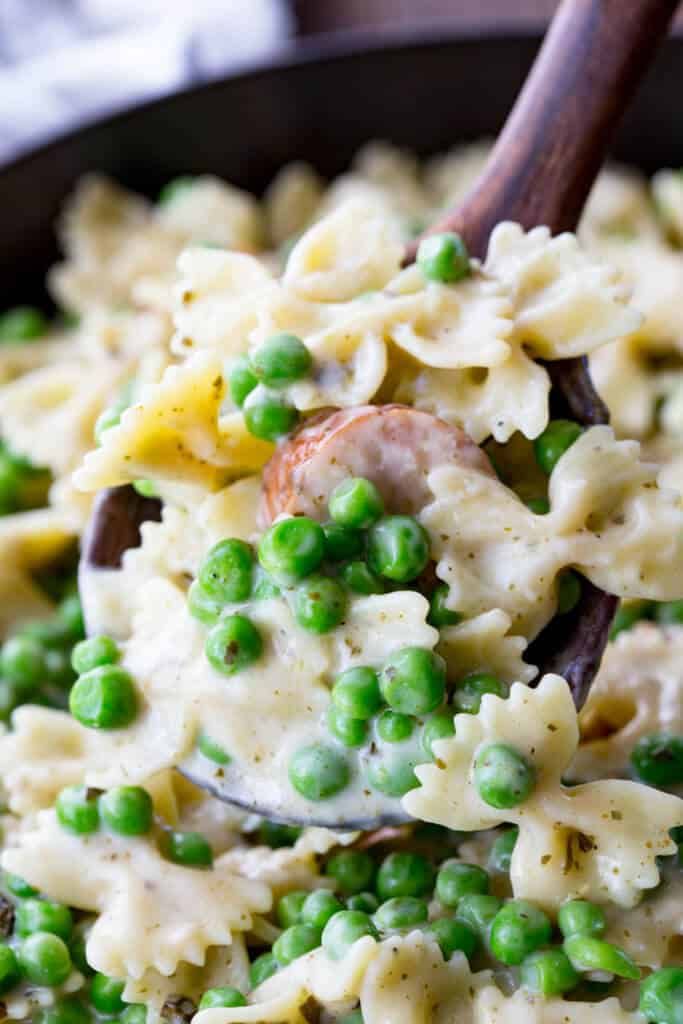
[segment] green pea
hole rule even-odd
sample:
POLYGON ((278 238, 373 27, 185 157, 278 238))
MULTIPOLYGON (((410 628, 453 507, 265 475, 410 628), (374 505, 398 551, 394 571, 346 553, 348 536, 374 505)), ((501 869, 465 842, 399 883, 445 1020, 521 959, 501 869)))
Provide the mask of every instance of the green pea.
POLYGON ((298 422, 298 411, 279 397, 263 397, 248 403, 244 407, 244 421, 249 432, 254 436, 262 440, 274 442, 290 432, 298 422))
POLYGON ((147 1024, 147 1007, 143 1004, 129 1004, 119 1016, 118 1020, 119 1024, 147 1024))
POLYGON ((357 529, 367 529, 382 516, 384 509, 383 499, 377 488, 370 480, 363 478, 348 478, 335 487, 330 496, 329 503, 329 511, 332 518, 335 522, 346 527, 357 529))
POLYGON ((367 935, 375 939, 379 937, 375 926, 369 916, 360 911, 342 910, 333 916, 327 923, 322 934, 322 945, 325 952, 330 959, 337 961, 342 960, 351 948, 358 940, 367 935))
POLYGON ((366 720, 374 716, 381 707, 382 701, 377 674, 372 668, 365 666, 356 666, 345 671, 337 677, 332 690, 332 700, 336 709, 349 717, 366 720))
POLYGON ((347 595, 343 586, 335 579, 321 575, 313 574, 297 585, 293 600, 294 615, 298 624, 307 631, 317 634, 324 634, 335 628, 343 621, 347 607, 347 595))
POLYGON ((627 604, 620 603, 619 607, 613 621, 609 636, 612 641, 622 632, 627 631, 633 627, 637 622, 651 617, 654 612, 654 606, 652 602, 640 601, 634 601, 627 604))
POLYGON ((195 580, 190 586, 187 593, 188 610, 193 617, 205 625, 210 626, 214 625, 219 619, 223 609, 223 604, 209 597, 200 585, 199 580, 195 580))
POLYGON ((557 608, 558 614, 562 615, 566 614, 575 608, 579 601, 581 596, 581 584, 579 576, 574 572, 567 570, 559 575, 558 579, 557 588, 558 601, 557 608))
POLYGON ((566 938, 564 942, 564 950, 576 971, 583 972, 601 971, 631 980, 638 980, 641 974, 640 970, 627 954, 616 946, 601 939, 581 934, 574 934, 566 938))
POLYGON ((560 458, 574 443, 582 433, 582 429, 578 423, 563 419, 551 420, 546 428, 533 442, 534 453, 539 466, 547 475, 551 474, 560 458))
POLYGON ((85 786, 74 785, 63 789, 58 796, 55 806, 56 816, 61 826, 68 831, 78 835, 92 834, 98 830, 100 822, 98 805, 93 793, 85 786))
POLYGON ((97 1011, 106 1015, 112 1015, 122 1012, 125 1008, 125 1004, 122 998, 123 991, 125 987, 125 981, 113 978, 97 972, 92 979, 90 987, 90 996, 92 1004, 97 1011))
POLYGON ((205 647, 206 656, 212 667, 222 674, 228 676, 236 674, 247 668, 259 659, 263 650, 263 640, 257 628, 247 616, 235 614, 222 619, 212 627, 206 638, 205 647))
POLYGON ((464 241, 459 234, 452 232, 445 232, 431 235, 420 242, 417 253, 417 264, 425 278, 430 281, 445 283, 456 283, 469 275, 470 271, 469 255, 464 241))
POLYGON ((432 747, 434 741, 452 737, 455 733, 455 729, 452 710, 446 710, 436 713, 428 717, 424 725, 421 738, 422 747, 428 756, 434 758, 435 756, 432 747))
POLYGON ((638 779, 652 786, 671 786, 683 782, 683 735, 663 734, 652 734, 641 738, 633 748, 630 758, 632 768, 638 779))
POLYGON ((80 641, 73 649, 71 657, 71 663, 75 672, 80 675, 100 666, 117 662, 119 657, 119 650, 115 641, 110 637, 104 634, 80 641))
POLYGON ((440 902, 447 907, 456 907, 464 895, 471 893, 489 893, 489 878, 487 872, 479 866, 454 860, 450 860, 442 864, 437 875, 435 894, 440 902))
POLYGON ((69 694, 69 708, 73 717, 86 727, 97 729, 116 729, 128 726, 136 717, 138 702, 132 677, 121 667, 114 665, 102 665, 80 676, 69 694))
POLYGON ((518 838, 519 830, 517 826, 512 826, 501 833, 494 841, 489 852, 488 865, 489 870, 509 874, 512 855, 518 838))
POLYGON ((7 889, 10 893, 20 899, 30 898, 38 895, 38 891, 22 878, 20 876, 9 873, 4 873, 4 882, 7 889))
POLYGON ((355 850, 344 850, 332 856, 327 862, 325 869, 325 874, 335 880, 337 889, 344 894, 348 895, 360 893, 369 888, 373 883, 376 869, 374 861, 370 854, 365 851, 355 850))
POLYGON ((153 823, 153 804, 150 795, 144 788, 137 786, 119 786, 109 790, 99 798, 99 809, 103 822, 113 831, 118 834, 128 836, 136 836, 143 835, 149 832, 153 823))
POLYGON ((335 707, 330 706, 327 713, 327 723, 330 733, 346 747, 359 747, 364 744, 367 732, 367 722, 361 719, 353 718, 338 711, 335 707))
POLYGON ((495 743, 486 745, 477 755, 474 766, 474 782, 481 799, 490 806, 499 809, 508 809, 523 803, 531 794, 535 785, 535 769, 515 748, 506 744, 495 743))
POLYGON ((302 340, 295 335, 283 332, 270 337, 251 355, 251 363, 253 371, 259 380, 269 388, 283 388, 307 376, 312 370, 313 360, 310 352, 302 340))
POLYGON ((531 498, 526 503, 530 511, 536 515, 547 515, 550 511, 550 504, 547 498, 543 497, 531 498))
POLYGON ((457 685, 453 695, 453 704, 460 713, 478 714, 480 709, 482 697, 487 694, 492 694, 499 697, 506 697, 506 686, 495 676, 484 671, 471 673, 463 678, 457 685))
POLYGON ((243 1007, 248 1004, 243 994, 236 988, 229 986, 222 986, 206 990, 203 994, 198 1005, 198 1010, 217 1008, 228 1008, 243 1007))
POLYGON ((487 941, 491 925, 502 905, 500 900, 492 894, 476 893, 471 893, 463 895, 459 902, 456 914, 457 919, 467 924, 483 941, 487 941))
POLYGON ((308 894, 301 909, 301 918, 302 922, 322 930, 333 915, 344 909, 342 903, 329 890, 319 889, 308 894))
POLYGON ((206 733, 202 732, 198 736, 197 743, 197 747, 202 755, 213 762, 219 765, 224 766, 230 763, 232 759, 230 755, 206 733))
POLYGON ((655 618, 657 622, 663 625, 676 625, 683 624, 683 600, 677 600, 658 604, 655 609, 655 618))
POLYGON ((367 563, 373 572, 399 583, 409 582, 415 579, 425 568, 429 561, 429 538, 425 530, 413 517, 401 515, 384 516, 372 526, 368 534, 367 563))
POLYGON ((278 922, 281 928, 285 929, 302 922, 302 912, 303 906, 309 894, 308 891, 297 891, 288 892, 278 900, 276 907, 276 911, 278 922))
POLYGON ((250 985, 253 990, 277 972, 279 968, 278 962, 272 953, 268 952, 261 955, 254 960, 250 967, 250 985))
POLYGON ((350 774, 348 765, 345 758, 331 747, 321 743, 312 743, 307 746, 303 746, 291 757, 289 772, 290 781, 298 793, 307 800, 316 801, 326 800, 335 796, 348 785, 350 774))
POLYGON ((29 636, 18 635, 11 638, 4 643, 0 654, 0 673, 16 688, 19 693, 28 695, 43 681, 46 673, 45 651, 41 644, 29 636))
POLYGON ((552 925, 546 914, 533 904, 525 900, 509 900, 497 913, 491 924, 489 940, 491 951, 495 957, 510 966, 519 965, 528 955, 549 942, 552 934, 552 925))
POLYGON ((315 743, 303 747, 294 753, 289 763, 289 780, 294 789, 307 800, 318 802, 334 796, 348 785, 350 778, 350 771, 346 759, 333 748, 320 743, 315 743))
POLYGON ((160 191, 157 200, 158 204, 162 206, 169 205, 177 199, 186 195, 192 190, 195 185, 196 180, 194 176, 188 175, 182 175, 171 180, 164 185, 160 191))
POLYGON ((364 767, 366 780, 372 789, 391 797, 398 798, 419 785, 414 769, 419 764, 424 762, 424 755, 396 750, 385 749, 372 754, 367 760, 364 767))
POLYGON ((640 991, 639 1009, 646 1019, 657 1024, 680 1024, 683 1019, 683 967, 666 967, 655 971, 641 984, 640 991))
POLYGON ((438 655, 428 649, 417 647, 403 647, 389 657, 382 668, 379 677, 381 693, 388 705, 394 710, 405 714, 422 715, 434 710, 442 703, 445 692, 446 673, 444 660, 438 655))
POLYGON ((558 914, 558 925, 565 938, 575 934, 586 935, 594 937, 601 937, 606 928, 606 917, 601 907, 588 901, 576 899, 564 903, 560 908, 558 914))
POLYGON ((4 994, 18 982, 20 975, 19 967, 15 952, 9 945, 2 943, 0 946, 0 994, 4 994))
POLYGON ((427 921, 428 917, 428 907, 425 900, 415 897, 395 897, 382 903, 374 915, 373 920, 378 930, 386 932, 415 927, 427 921))
POLYGON ((360 892, 349 897, 346 901, 346 909, 361 911, 372 916, 379 906, 379 901, 375 894, 368 892, 360 892))
POLYGON ((89 1009, 77 998, 61 1000, 51 1007, 42 1011, 37 1019, 37 1024, 91 1024, 92 1015, 89 1009))
POLYGON ((251 594, 254 557, 250 544, 235 538, 229 538, 219 542, 210 549, 199 570, 198 579, 203 590, 213 601, 226 603, 246 601, 251 594))
POLYGON ((283 519, 271 526, 261 539, 258 549, 259 560, 264 570, 279 584, 289 586, 308 576, 318 568, 324 556, 325 544, 324 532, 320 524, 305 516, 283 519))
POLYGON ((300 957, 317 948, 321 941, 321 934, 319 929, 307 924, 297 924, 284 931, 274 943, 272 949, 274 955, 279 965, 284 967, 300 957))
POLYGON ((54 987, 61 985, 71 973, 72 967, 69 951, 63 939, 54 934, 46 932, 34 932, 20 946, 18 952, 18 961, 21 969, 28 980, 36 985, 54 987))
POLYGON ((365 562, 356 560, 349 563, 343 567, 341 574, 342 580, 351 591, 366 596, 385 593, 385 585, 381 579, 372 573, 365 562))
POLYGON ((395 897, 424 897, 431 893, 434 883, 434 870, 425 857, 416 853, 397 851, 389 854, 382 862, 378 871, 375 888, 382 902, 395 897))
POLYGON ((140 479, 133 481, 132 485, 137 494, 146 498, 156 498, 160 496, 157 486, 151 479, 140 479))
POLYGON ((201 833, 193 831, 169 831, 163 833, 159 844, 162 854, 169 860, 179 865, 192 868, 210 868, 213 864, 213 851, 208 841, 201 833))
POLYGON ((468 924, 453 918, 442 917, 434 921, 429 925, 428 932, 434 936, 441 950, 444 960, 448 961, 457 952, 462 952, 469 960, 474 955, 479 945, 479 938, 477 934, 468 924))
POLYGON ((39 932, 51 933, 65 940, 70 937, 73 927, 73 918, 69 908, 61 904, 38 899, 27 899, 19 904, 16 909, 15 926, 16 933, 23 937, 39 932))
POLYGON ((377 732, 381 740, 388 743, 399 743, 404 741, 412 735, 416 722, 412 716, 395 712, 389 710, 385 710, 378 716, 376 724, 377 732))
POLYGON ((68 944, 70 955, 75 968, 87 977, 94 973, 87 960, 86 949, 86 937, 84 933, 83 926, 73 932, 68 944))
POLYGON ((47 322, 42 312, 34 307, 24 306, 19 306, 8 310, 0 315, 0 343, 30 341, 39 338, 47 332, 47 322))
POLYGON ((63 598, 58 607, 57 612, 57 616, 61 621, 68 636, 74 641, 79 640, 84 637, 85 633, 82 606, 78 593, 72 593, 63 598))
POLYGON ((339 562, 355 558, 361 554, 364 546, 362 534, 358 531, 334 522, 323 523, 325 542, 325 558, 332 562, 339 562))
POLYGON ((520 975, 522 985, 531 992, 547 997, 559 996, 575 987, 581 979, 562 949, 548 949, 534 951, 522 962, 520 975))
POLYGON ((258 831, 260 841, 264 844, 274 849, 292 846, 300 836, 302 830, 298 827, 281 824, 265 820, 260 823, 258 831))
POLYGON ((247 357, 242 356, 237 359, 230 369, 228 375, 228 382, 231 399, 238 408, 242 408, 247 397, 257 386, 258 380, 247 357))
POLYGON ((449 597, 449 588, 447 584, 439 584, 433 591, 430 601, 430 608, 427 621, 433 626, 438 629, 457 624, 462 620, 462 616, 456 611, 452 610, 446 605, 449 597))

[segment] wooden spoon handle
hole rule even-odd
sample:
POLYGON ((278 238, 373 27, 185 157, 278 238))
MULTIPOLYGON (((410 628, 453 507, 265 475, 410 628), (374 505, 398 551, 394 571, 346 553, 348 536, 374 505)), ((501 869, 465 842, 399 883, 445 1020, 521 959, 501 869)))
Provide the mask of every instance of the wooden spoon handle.
POLYGON ((463 236, 472 254, 483 258, 492 228, 502 220, 515 220, 527 229, 546 224, 554 234, 566 230, 575 230, 583 207, 612 140, 616 128, 675 13, 679 0, 563 0, 522 90, 493 149, 483 174, 465 200, 429 231, 455 230, 463 236))

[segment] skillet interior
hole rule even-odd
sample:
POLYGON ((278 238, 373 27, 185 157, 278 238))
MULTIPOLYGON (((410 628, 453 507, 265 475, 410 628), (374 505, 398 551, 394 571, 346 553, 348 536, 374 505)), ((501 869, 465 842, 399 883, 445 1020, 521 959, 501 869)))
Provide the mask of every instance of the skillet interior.
MULTIPOLYGON (((348 34, 311 41, 269 63, 91 124, 0 169, 0 203, 2 207, 2 246, 0 250, 0 308, 44 297, 44 274, 57 255, 53 225, 61 203, 79 176, 90 170, 101 170, 140 192, 154 194, 164 181, 178 174, 210 171, 258 193, 283 163, 301 157, 330 177, 342 171, 361 144, 371 138, 384 138, 426 154, 449 148, 455 142, 496 135, 538 48, 540 36, 505 33, 490 36, 433 34, 415 40, 415 34, 348 34)), ((683 37, 669 39, 627 117, 616 146, 616 156, 649 170, 683 164, 683 127, 674 114, 676 98, 683 94, 683 37)))

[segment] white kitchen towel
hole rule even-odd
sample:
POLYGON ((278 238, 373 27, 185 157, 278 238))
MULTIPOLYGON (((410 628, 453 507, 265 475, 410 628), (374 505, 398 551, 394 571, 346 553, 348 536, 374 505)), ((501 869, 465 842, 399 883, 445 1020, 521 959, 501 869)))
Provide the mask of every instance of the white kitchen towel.
POLYGON ((275 49, 292 31, 287 0, 0 0, 0 162, 98 115, 207 79, 275 49))

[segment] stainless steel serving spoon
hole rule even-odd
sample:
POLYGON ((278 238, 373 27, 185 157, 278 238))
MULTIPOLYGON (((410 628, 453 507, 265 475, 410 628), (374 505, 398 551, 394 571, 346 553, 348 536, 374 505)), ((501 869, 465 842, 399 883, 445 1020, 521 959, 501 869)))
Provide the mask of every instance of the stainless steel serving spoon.
MULTIPOLYGON (((576 228, 585 203, 625 109, 653 59, 677 7, 679 0, 563 0, 522 90, 476 185, 457 208, 425 233, 454 229, 464 237, 470 253, 483 259, 491 230, 501 220, 514 220, 527 229, 546 224, 553 234, 576 228)), ((568 680, 578 708, 583 704, 600 662, 618 600, 584 580, 580 602, 571 613, 552 620, 527 649, 525 658, 539 668, 539 675, 554 671, 568 680)), ((107 489, 98 496, 82 548, 81 571, 119 568, 124 550, 140 545, 140 525, 147 519, 161 519, 160 502, 140 497, 131 486, 107 489)), ((608 411, 592 386, 585 359, 568 359, 545 364, 552 381, 551 403, 553 416, 567 415, 586 426, 608 422, 608 411)), ((194 759, 182 773, 220 799, 277 820, 294 821, 279 809, 255 806, 247 790, 202 775, 200 759, 194 759)), ((332 822, 321 810, 300 824, 320 824, 341 829, 370 829, 407 820, 396 800, 396 812, 367 820, 350 817, 332 822)), ((414 261, 418 241, 407 248, 405 263, 414 261)))

